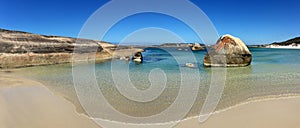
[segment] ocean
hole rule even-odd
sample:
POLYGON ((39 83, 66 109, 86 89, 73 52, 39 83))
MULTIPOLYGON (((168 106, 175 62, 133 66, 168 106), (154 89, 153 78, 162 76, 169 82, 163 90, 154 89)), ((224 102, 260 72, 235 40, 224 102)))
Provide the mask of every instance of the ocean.
MULTIPOLYGON (((227 71, 221 77, 226 78, 225 85, 219 85, 223 91, 213 91, 212 94, 217 93, 221 96, 215 110, 215 112, 224 110, 242 103, 268 98, 277 98, 287 96, 300 95, 300 50, 276 49, 254 48, 250 48, 252 55, 252 62, 250 66, 244 67, 239 67, 214 70, 214 68, 207 68, 203 66, 203 61, 206 51, 192 51, 184 49, 178 50, 178 48, 166 48, 162 49, 156 48, 147 48, 143 54, 145 62, 141 63, 128 62, 124 60, 115 59, 111 61, 99 63, 91 66, 95 68, 94 76, 95 75, 98 87, 100 91, 99 94, 103 95, 105 99, 114 110, 129 116, 136 117, 146 117, 159 114, 171 107, 176 102, 176 106, 190 107, 184 117, 190 117, 199 115, 206 100, 212 82, 219 79, 213 76, 212 72, 218 74, 218 70, 227 71), (190 69, 184 65, 187 63, 192 63, 196 66, 190 69), (191 106, 184 106, 191 103, 191 106)), ((16 70, 16 75, 39 81, 56 94, 62 96, 74 104, 79 113, 89 113, 84 111, 77 97, 76 90, 81 92, 80 96, 82 100, 89 101, 83 103, 96 102, 105 102, 100 100, 92 93, 88 91, 91 87, 88 85, 82 85, 75 88, 72 73, 72 64, 55 65, 34 67, 23 68, 16 70), (83 98, 82 92, 86 91, 83 98)), ((104 110, 100 114, 109 119, 112 114, 108 111, 104 110)), ((106 110, 105 106, 95 106, 91 113, 102 107, 106 110)), ((179 113, 180 107, 171 111, 174 114, 179 113)), ((86 75, 84 71, 82 74, 75 74, 85 78, 86 75)))

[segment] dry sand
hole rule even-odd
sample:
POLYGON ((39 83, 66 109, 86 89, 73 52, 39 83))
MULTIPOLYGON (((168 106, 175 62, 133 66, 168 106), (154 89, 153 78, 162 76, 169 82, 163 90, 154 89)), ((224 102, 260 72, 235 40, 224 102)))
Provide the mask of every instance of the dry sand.
MULTIPOLYGON (((42 85, 37 82, 25 79, 3 74, 8 74, 10 73, 0 73, 0 128, 99 128, 99 126, 87 117, 76 113, 75 108, 72 104, 61 97, 55 95, 42 85)), ((273 100, 257 102, 239 106, 211 116, 206 122, 200 124, 197 118, 189 119, 182 122, 177 125, 176 128, 201 128, 199 127, 208 128, 298 128, 300 124, 300 118, 298 117, 300 114, 300 97, 295 97, 291 98, 273 100)))
POLYGON ((0 75, 0 124, 0 128, 99 128, 98 125, 84 115, 80 115, 76 113, 75 108, 71 103, 63 99, 62 97, 56 96, 46 88, 40 84, 36 82, 20 78, 14 78, 7 76, 0 75))
POLYGON ((270 46, 267 46, 267 48, 282 49, 300 49, 300 46, 294 46, 290 45, 286 46, 272 45, 268 45, 270 46))

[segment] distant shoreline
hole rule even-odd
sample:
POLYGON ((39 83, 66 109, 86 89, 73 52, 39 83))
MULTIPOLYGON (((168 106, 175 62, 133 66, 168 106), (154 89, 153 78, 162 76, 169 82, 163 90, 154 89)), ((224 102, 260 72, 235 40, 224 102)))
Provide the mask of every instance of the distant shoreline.
POLYGON ((286 46, 274 45, 270 45, 265 48, 279 49, 300 49, 300 46, 290 46, 292 45, 286 46))

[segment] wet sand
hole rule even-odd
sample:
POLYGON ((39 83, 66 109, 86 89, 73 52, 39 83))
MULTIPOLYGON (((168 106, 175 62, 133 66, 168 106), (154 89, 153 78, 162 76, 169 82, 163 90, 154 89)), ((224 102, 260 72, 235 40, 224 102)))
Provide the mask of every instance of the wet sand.
MULTIPOLYGON (((3 128, 99 128, 99 126, 90 119, 83 115, 77 113, 73 104, 59 96, 55 95, 40 83, 26 79, 16 77, 9 75, 1 75, 4 74, 10 74, 1 72, 0 75, 0 127, 3 128)), ((262 128, 270 127, 275 128, 298 128, 300 124, 300 117, 299 119, 300 111, 300 97, 294 97, 292 98, 284 98, 250 103, 238 106, 223 112, 212 115, 208 120, 203 123, 199 123, 197 118, 188 119, 178 124, 175 128, 196 128, 200 127, 209 128, 262 128)))
POLYGON ((99 128, 98 125, 84 115, 80 115, 76 113, 74 105, 67 101, 61 97, 55 95, 51 92, 45 87, 37 82, 32 81, 20 78, 12 78, 14 77, 0 75, 0 127, 3 128, 99 128))
POLYGON ((273 100, 269 100, 257 102, 253 102, 248 104, 241 105, 220 113, 211 116, 208 120, 203 123, 199 123, 198 118, 190 119, 182 122, 175 128, 196 128, 200 127, 205 128, 299 128, 300 124, 300 117, 299 119, 300 112, 299 107, 300 109, 300 97, 293 97, 289 98, 284 98, 273 100))

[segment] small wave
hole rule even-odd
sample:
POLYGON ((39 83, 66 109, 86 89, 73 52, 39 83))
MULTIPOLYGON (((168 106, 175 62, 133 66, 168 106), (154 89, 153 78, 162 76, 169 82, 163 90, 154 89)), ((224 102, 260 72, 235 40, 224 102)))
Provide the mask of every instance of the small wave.
MULTIPOLYGON (((228 111, 241 106, 253 103, 269 101, 277 100, 288 99, 299 98, 300 96, 300 94, 296 94, 292 93, 290 94, 286 94, 274 95, 270 95, 258 97, 253 97, 248 99, 244 102, 242 102, 232 106, 219 110, 216 111, 210 114, 211 115, 213 115, 228 111)), ((122 122, 106 119, 98 118, 94 118, 90 117, 90 119, 92 119, 96 121, 99 120, 107 122, 115 123, 116 124, 133 125, 166 125, 175 124, 189 120, 193 119, 197 119, 201 116, 206 116, 204 115, 199 115, 195 116, 187 117, 181 120, 171 121, 167 122, 155 123, 139 123, 141 124, 131 123, 122 122)))

